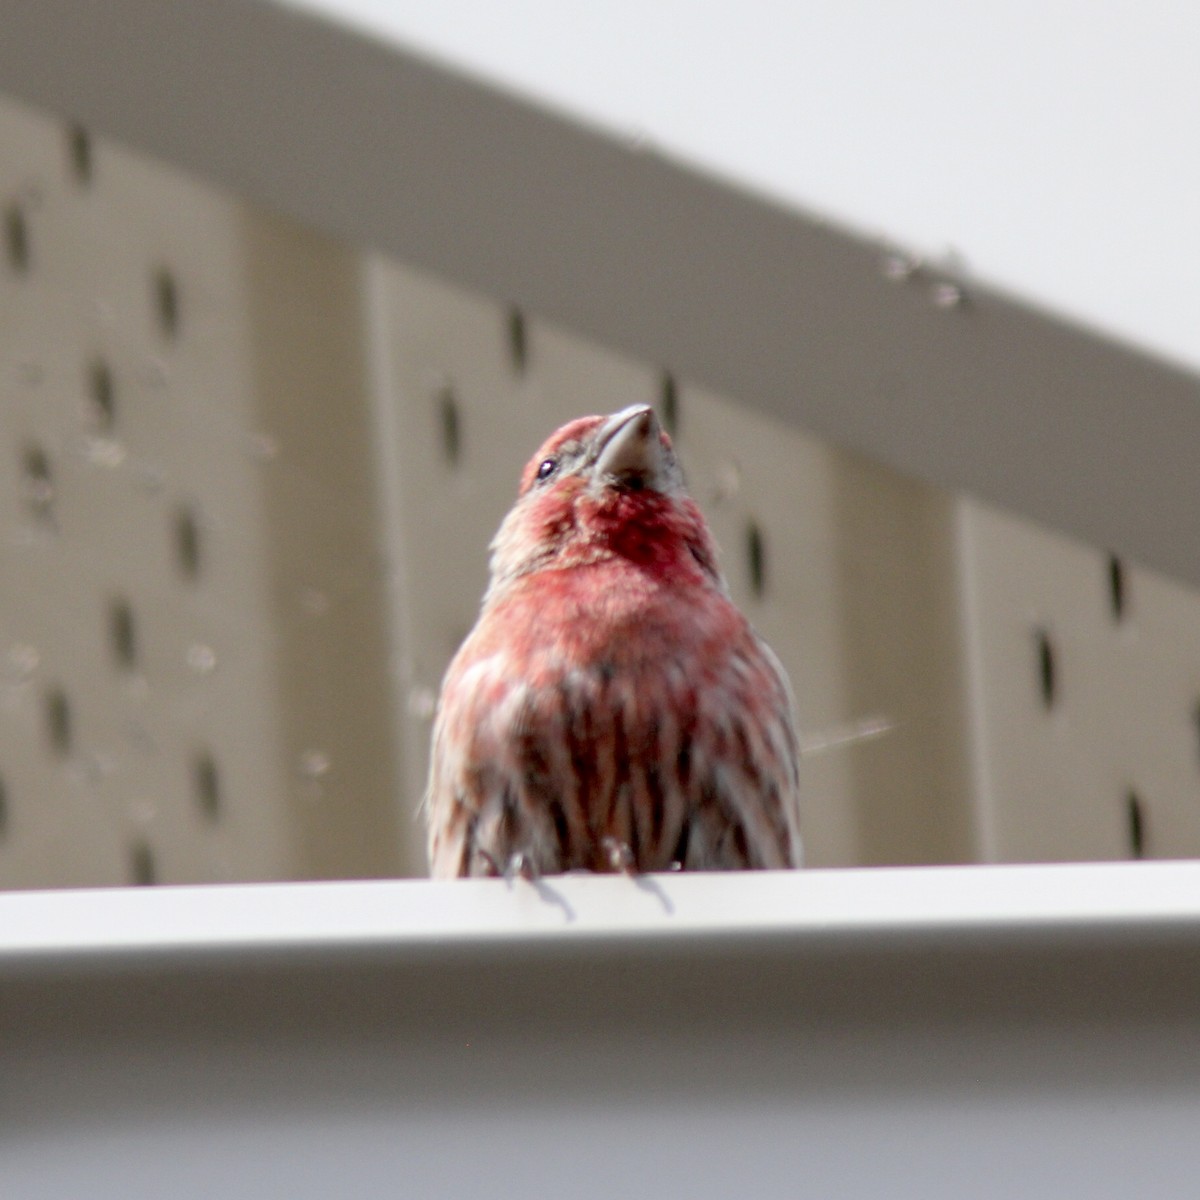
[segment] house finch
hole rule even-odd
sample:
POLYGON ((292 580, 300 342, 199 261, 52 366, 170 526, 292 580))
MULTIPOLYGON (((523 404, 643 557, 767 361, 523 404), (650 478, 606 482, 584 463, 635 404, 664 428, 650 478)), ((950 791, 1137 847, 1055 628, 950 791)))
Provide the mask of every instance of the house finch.
POLYGON ((545 442, 523 472, 517 500, 491 544, 491 576, 479 619, 447 669, 435 721, 426 811, 432 874, 437 877, 570 871, 777 868, 799 865, 797 750, 789 686, 779 662, 730 600, 706 522, 687 492, 669 439, 648 405, 570 422, 545 442))

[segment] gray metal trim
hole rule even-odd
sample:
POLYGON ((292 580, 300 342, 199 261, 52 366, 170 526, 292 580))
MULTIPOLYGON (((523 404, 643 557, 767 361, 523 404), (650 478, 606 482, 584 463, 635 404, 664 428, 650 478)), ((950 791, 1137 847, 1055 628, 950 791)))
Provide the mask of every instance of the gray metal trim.
POLYGON ((522 306, 611 346, 672 370, 937 485, 963 490, 1192 582, 1200 584, 1200 377, 935 268, 914 269, 869 240, 605 136, 405 51, 269 0, 38 0, 0 0, 0 87, 180 165, 315 226, 522 306))

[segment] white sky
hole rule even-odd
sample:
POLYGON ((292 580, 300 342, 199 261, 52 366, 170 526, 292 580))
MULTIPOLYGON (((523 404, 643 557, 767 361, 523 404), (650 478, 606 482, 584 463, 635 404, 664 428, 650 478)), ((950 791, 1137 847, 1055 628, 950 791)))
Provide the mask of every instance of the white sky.
POLYGON ((1200 368, 1200 5, 1160 0, 893 0, 503 0, 290 0, 395 39, 624 134, 642 134, 662 149, 787 201, 827 213, 854 227, 935 253, 954 247, 980 277, 1200 368))

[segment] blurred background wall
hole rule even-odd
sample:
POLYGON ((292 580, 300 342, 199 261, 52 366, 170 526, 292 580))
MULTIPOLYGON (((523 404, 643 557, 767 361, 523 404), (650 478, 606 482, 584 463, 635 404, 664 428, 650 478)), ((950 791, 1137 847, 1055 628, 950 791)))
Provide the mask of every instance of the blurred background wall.
MULTIPOLYGON (((799 303, 823 322, 817 339, 799 309, 765 304, 740 256, 713 260, 721 295, 690 294, 697 311, 741 311, 720 338, 655 302, 655 257, 589 258, 578 227, 556 258, 497 241, 453 207, 392 190, 354 157, 299 158, 248 113, 246 144, 310 181, 295 206, 194 133, 222 109, 170 82, 145 112, 102 68, 73 95, 75 43, 47 44, 50 18, 16 17, 0 64, 0 885, 9 887, 421 874, 424 837, 416 813, 442 669, 470 625, 486 578, 486 544, 511 500, 521 465, 562 420, 639 401, 657 405, 715 531, 735 596, 787 665, 797 691, 811 865, 1192 856, 1200 846, 1200 598, 1143 563, 1200 579, 1191 531, 1195 322, 1179 319, 1195 275, 1194 231, 1179 222, 1189 162, 1162 156, 1196 91, 1147 137, 1113 107, 1131 88, 1147 113, 1169 98, 1179 40, 1146 16, 1136 26, 1162 53, 1151 69, 1114 19, 1084 24, 1053 5, 961 27, 933 3, 850 23, 816 8, 787 20, 769 53, 731 38, 733 15, 663 5, 567 30, 533 3, 498 17, 459 3, 450 25, 400 6, 387 11, 430 50, 453 55, 614 129, 582 145, 633 167, 620 197, 633 246, 643 213, 688 231, 688 208, 637 192, 647 140, 868 229, 868 239, 742 193, 721 199, 723 229, 752 249, 760 230, 796 227, 813 251, 790 267, 799 303), (1006 286, 1120 332, 1091 333, 978 283, 941 239, 1006 286), (820 273, 848 247, 870 267, 870 305, 851 303, 820 273), (909 411, 949 429, 944 452, 913 436, 909 411), (62 59, 63 76, 36 81, 14 62, 62 59), (553 53, 554 36, 591 40, 593 59, 553 53), (645 277, 624 308, 612 280, 645 277), (956 415, 1001 422, 993 442, 956 415), (573 283, 561 264, 578 260, 590 274, 573 283), (395 237, 373 238, 371 223, 392 220, 395 237)), ((182 5, 195 40, 237 41, 246 21, 244 79, 250 87, 259 34, 296 21, 333 65, 346 48, 327 28, 263 3, 182 5)), ((492 184, 485 149, 505 142, 509 101, 452 71, 484 117, 471 149, 449 133, 419 160, 492 184)), ((561 123, 522 109, 522 137, 555 147, 561 123)), ((408 97, 456 129, 432 86, 408 97)), ((175 21, 123 4, 127 19, 175 21)))

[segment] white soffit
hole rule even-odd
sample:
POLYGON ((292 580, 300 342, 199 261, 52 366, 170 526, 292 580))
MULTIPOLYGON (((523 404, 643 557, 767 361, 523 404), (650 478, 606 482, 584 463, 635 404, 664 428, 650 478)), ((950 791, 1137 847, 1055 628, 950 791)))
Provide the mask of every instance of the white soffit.
POLYGON ((1200 186, 1200 161, 1189 150, 1200 121, 1200 80, 1193 49, 1200 40, 1200 10, 1166 0, 1110 0, 1084 8, 1067 0, 965 6, 950 0, 784 4, 774 0, 604 0, 581 5, 532 0, 496 5, 484 0, 289 0, 439 57, 631 140, 646 143, 763 193, 937 255, 953 253, 986 281, 1200 368, 1200 226, 1194 217, 1200 186))

